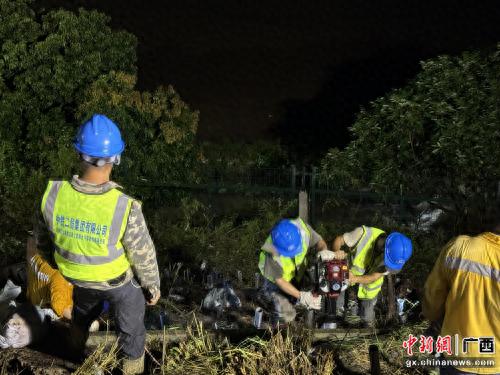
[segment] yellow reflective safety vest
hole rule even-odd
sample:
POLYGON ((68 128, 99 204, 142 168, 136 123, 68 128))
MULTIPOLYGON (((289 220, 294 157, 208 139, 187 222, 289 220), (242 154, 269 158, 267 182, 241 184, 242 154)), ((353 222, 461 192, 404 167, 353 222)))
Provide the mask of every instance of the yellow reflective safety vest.
POLYGON ((425 317, 433 322, 442 320, 441 337, 450 337, 452 345, 452 355, 460 360, 469 359, 493 359, 496 364, 492 367, 481 367, 479 363, 474 366, 465 367, 465 363, 460 363, 456 366, 459 370, 473 373, 486 374, 500 374, 500 234, 486 232, 473 237, 462 235, 457 237, 444 246, 425 284, 422 311, 425 317))
MULTIPOLYGON (((271 255, 276 262, 283 268, 283 279, 289 282, 295 278, 300 281, 305 270, 305 260, 309 246, 311 234, 303 220, 299 218, 290 221, 297 226, 301 234, 302 246, 302 251, 294 257, 290 257, 271 255)), ((264 274, 264 269, 266 258, 270 253, 263 248, 272 246, 272 240, 271 236, 268 236, 263 247, 262 247, 259 258, 259 268, 263 276, 270 280, 272 282, 276 281, 264 274)))
MULTIPOLYGON (((357 243, 355 252, 351 258, 351 264, 350 268, 352 273, 359 276, 363 275, 369 271, 369 268, 375 266, 371 263, 378 260, 373 259, 373 253, 377 238, 385 232, 377 228, 365 226, 362 226, 363 230, 363 234, 361 238, 357 243)), ((360 284, 358 290, 358 298, 363 299, 372 299, 376 297, 381 290, 384 278, 382 277, 372 283, 363 285, 360 284)))
POLYGON ((68 181, 50 181, 43 197, 41 209, 46 225, 52 234, 55 247, 55 260, 61 273, 66 277, 75 280, 99 282, 113 279, 124 273, 130 266, 121 242, 126 226, 131 206, 133 200, 118 190, 112 189, 102 194, 87 194, 76 191, 68 181))

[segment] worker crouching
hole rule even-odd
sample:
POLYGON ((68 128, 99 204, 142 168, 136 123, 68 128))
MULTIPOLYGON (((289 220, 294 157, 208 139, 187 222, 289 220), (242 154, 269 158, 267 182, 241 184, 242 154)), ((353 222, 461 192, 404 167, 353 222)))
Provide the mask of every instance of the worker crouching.
POLYGON ((306 270, 306 256, 311 249, 315 248, 319 256, 324 260, 334 257, 333 252, 327 249, 327 245, 323 238, 301 219, 297 218, 292 220, 282 220, 275 225, 261 249, 259 259, 259 269, 265 280, 260 290, 261 299, 271 308, 271 324, 288 323, 295 319, 297 306, 315 310, 321 310, 321 296, 315 296, 309 291, 299 291, 295 285, 300 283, 306 270))

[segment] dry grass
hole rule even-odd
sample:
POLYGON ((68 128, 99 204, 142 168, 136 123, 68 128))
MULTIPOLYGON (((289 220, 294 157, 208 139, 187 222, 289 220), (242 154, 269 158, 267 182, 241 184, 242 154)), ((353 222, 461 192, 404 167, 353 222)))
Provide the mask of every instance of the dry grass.
POLYGON ((100 344, 77 370, 72 375, 100 375, 111 374, 112 370, 118 367, 119 363, 118 356, 118 343, 116 339, 111 346, 107 343, 100 344))
POLYGON ((376 336, 356 339, 345 342, 338 349, 338 358, 344 366, 351 370, 361 373, 368 373, 370 369, 369 352, 369 346, 375 344, 379 347, 381 370, 382 374, 402 375, 403 374, 424 374, 424 369, 413 368, 409 369, 405 367, 406 354, 402 346, 403 341, 408 339, 410 333, 416 336, 422 334, 428 324, 425 323, 413 324, 415 325, 402 326, 389 334, 381 337, 376 336))
POLYGON ((194 320, 188 330, 188 339, 174 347, 163 349, 163 365, 155 371, 159 373, 170 374, 188 373, 193 374, 221 374, 232 375, 240 374, 244 375, 257 374, 271 375, 306 374, 331 374, 335 366, 332 352, 318 353, 314 356, 308 355, 313 352, 310 337, 304 332, 277 332, 268 340, 257 338, 249 338, 234 347, 225 340, 218 340, 210 337, 198 321, 194 320))
MULTIPOLYGON (((362 374, 370 372, 369 352, 370 344, 378 344, 381 356, 380 360, 382 374, 400 375, 407 374, 424 374, 423 369, 405 369, 405 357, 402 343, 410 333, 417 336, 423 332, 425 324, 401 327, 390 334, 382 337, 375 336, 349 339, 342 342, 328 342, 313 346, 310 332, 297 327, 272 334, 269 339, 262 339, 257 337, 247 338, 237 345, 232 345, 225 339, 218 339, 206 332, 202 324, 194 318, 187 330, 187 339, 169 347, 164 339, 149 347, 148 354, 151 365, 150 373, 159 374, 222 375, 266 375, 339 374, 349 371, 362 374)), ((94 374, 108 374, 116 365, 116 342, 112 351, 104 351, 101 346, 82 366, 75 374, 81 375, 94 374)))

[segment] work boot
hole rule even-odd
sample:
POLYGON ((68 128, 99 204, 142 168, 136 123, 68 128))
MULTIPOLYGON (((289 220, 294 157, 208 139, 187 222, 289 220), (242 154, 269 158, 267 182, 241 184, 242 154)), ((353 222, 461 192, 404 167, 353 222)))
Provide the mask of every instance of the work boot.
POLYGON ((123 375, 139 375, 144 373, 144 353, 140 358, 136 359, 133 359, 123 358, 121 367, 123 375))

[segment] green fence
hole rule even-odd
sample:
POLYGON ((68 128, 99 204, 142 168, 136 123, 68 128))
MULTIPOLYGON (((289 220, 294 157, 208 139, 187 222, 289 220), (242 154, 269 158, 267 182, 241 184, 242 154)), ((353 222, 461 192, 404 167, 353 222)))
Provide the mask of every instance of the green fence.
POLYGON ((339 206, 373 207, 373 211, 379 211, 402 223, 414 219, 415 213, 414 206, 421 202, 432 202, 445 205, 451 203, 447 199, 406 194, 402 187, 399 192, 384 193, 376 192, 369 189, 357 190, 340 189, 314 167, 306 167, 298 168, 292 165, 287 167, 277 168, 260 168, 240 170, 218 169, 206 169, 200 172, 195 183, 185 183, 181 181, 172 181, 168 183, 131 183, 136 190, 154 190, 157 197, 156 204, 160 204, 166 192, 190 195, 197 194, 205 194, 208 200, 223 195, 264 197, 284 197, 288 199, 297 198, 299 191, 307 191, 309 198, 309 219, 313 224, 323 215, 322 208, 327 204, 339 206))

